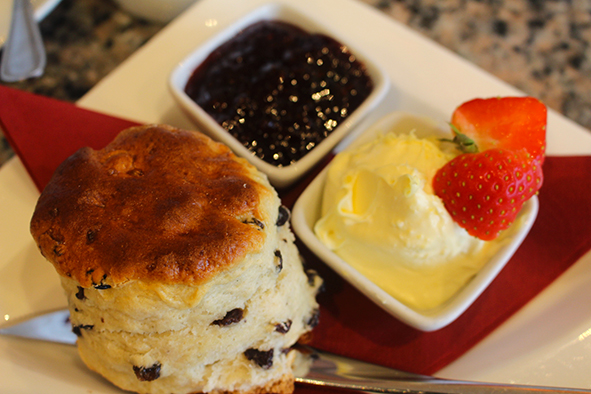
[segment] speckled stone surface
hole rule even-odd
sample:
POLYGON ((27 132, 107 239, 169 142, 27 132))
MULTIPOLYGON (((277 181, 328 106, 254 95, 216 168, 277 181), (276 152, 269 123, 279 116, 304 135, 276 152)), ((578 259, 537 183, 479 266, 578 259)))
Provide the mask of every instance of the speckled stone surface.
MULTIPOLYGON (((591 0, 365 0, 357 0, 367 3, 423 35, 432 39, 487 71, 530 95, 537 97, 548 105, 586 128, 591 129, 591 0)), ((28 91, 72 102, 76 101, 126 58, 161 29, 164 25, 140 20, 121 10, 109 0, 64 0, 40 23, 48 56, 48 63, 45 74, 40 78, 7 85, 28 91)), ((0 134, 0 166, 14 154, 0 134)))
POLYGON ((530 95, 537 97, 549 106, 587 128, 591 128, 591 0, 483 0, 479 1, 457 0, 361 0, 379 8, 394 19, 411 27, 415 30, 439 43, 487 71, 530 95))

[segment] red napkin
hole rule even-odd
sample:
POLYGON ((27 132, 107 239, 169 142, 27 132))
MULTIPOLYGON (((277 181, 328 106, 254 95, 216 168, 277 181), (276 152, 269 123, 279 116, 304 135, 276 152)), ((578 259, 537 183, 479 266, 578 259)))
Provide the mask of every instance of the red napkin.
POLYGON ((59 164, 81 147, 89 146, 95 149, 100 149, 109 143, 120 130, 139 124, 131 121, 109 116, 77 107, 72 104, 6 87, 0 85, 0 125, 8 141, 13 149, 20 158, 38 189, 42 190, 59 164))
MULTIPOLYGON (((319 271, 326 283, 326 291, 320 295, 321 308, 321 322, 314 332, 313 345, 332 352, 414 372, 431 374, 454 360, 481 340, 534 297, 568 268, 591 247, 591 206, 587 197, 591 194, 591 157, 548 157, 544 165, 545 182, 539 195, 540 211, 536 222, 525 242, 491 285, 460 318, 448 326, 435 332, 425 333, 409 327, 387 314, 334 273, 301 245, 300 249, 309 263, 319 271)), ((57 165, 81 146, 99 148, 105 145, 122 129, 136 123, 81 109, 73 105, 0 86, 0 123, 5 134, 41 191, 57 165)), ((303 188, 304 182, 290 191, 281 191, 284 202, 291 204, 303 188)))

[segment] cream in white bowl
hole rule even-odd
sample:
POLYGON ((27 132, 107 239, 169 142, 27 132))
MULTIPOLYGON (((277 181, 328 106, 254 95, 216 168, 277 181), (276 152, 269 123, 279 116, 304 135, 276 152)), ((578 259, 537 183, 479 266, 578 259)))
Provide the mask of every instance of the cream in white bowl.
MULTIPOLYGON (((383 70, 357 48, 352 47, 324 24, 312 10, 300 10, 281 4, 268 4, 257 9, 229 26, 225 27, 211 39, 197 48, 178 64, 170 76, 169 85, 173 95, 179 104, 200 127, 202 131, 227 145, 238 155, 244 157, 268 176, 275 187, 286 187, 300 178, 313 167, 376 106, 387 93, 389 86, 389 79, 383 70), (329 89, 320 82, 309 95, 292 95, 294 105, 312 100, 318 103, 310 106, 310 110, 296 122, 288 122, 281 117, 291 117, 293 112, 289 107, 278 107, 279 117, 272 119, 281 129, 293 126, 296 130, 303 130, 306 122, 322 119, 328 135, 317 141, 306 145, 307 153, 300 158, 281 163, 269 159, 270 155, 263 159, 255 153, 250 140, 240 141, 228 131, 230 127, 236 127, 232 132, 241 127, 240 121, 253 124, 248 114, 240 114, 238 123, 233 119, 234 125, 224 127, 203 108, 191 98, 185 89, 195 70, 204 64, 213 63, 210 55, 220 47, 260 22, 285 22, 311 34, 318 34, 327 36, 341 44, 341 48, 345 48, 354 60, 364 66, 366 75, 371 79, 373 86, 369 94, 357 108, 351 111, 345 111, 342 119, 334 120, 335 113, 342 113, 336 104, 328 104, 328 110, 317 112, 321 102, 328 103, 336 96, 335 89, 329 89)), ((275 129, 271 128, 264 141, 255 141, 259 145, 269 146, 275 144, 295 149, 302 150, 299 140, 304 138, 300 131, 290 135, 287 131, 275 138, 275 129)), ((286 74, 285 81, 280 82, 287 93, 292 87, 304 84, 304 78, 292 78, 286 74)), ((242 91, 231 91, 236 96, 251 100, 249 96, 244 96, 242 91)), ((266 98, 255 102, 261 106, 266 105, 266 98)), ((334 83, 332 74, 325 79, 329 84, 334 83)), ((262 129, 267 123, 260 122, 255 129, 262 129)), ((347 78, 340 77, 339 83, 346 84, 347 78)), ((353 92, 342 96, 354 96, 357 92, 353 92)), ((316 66, 317 58, 310 56, 316 66)), ((276 100, 270 94, 268 100, 276 100)), ((279 55, 286 59, 286 53, 279 55)), ((223 101, 224 105, 230 100, 223 101)))
POLYGON ((448 136, 444 129, 431 120, 404 113, 393 113, 383 118, 347 146, 309 186, 302 194, 295 205, 292 218, 294 229, 302 241, 325 262, 367 296, 387 311, 407 324, 424 331, 436 330, 450 323, 463 313, 498 274, 525 238, 537 215, 538 202, 536 196, 525 203, 515 223, 494 241, 485 242, 470 236, 451 219, 438 197, 434 195, 430 184, 435 171, 453 156, 452 152, 441 151, 436 137, 448 136))

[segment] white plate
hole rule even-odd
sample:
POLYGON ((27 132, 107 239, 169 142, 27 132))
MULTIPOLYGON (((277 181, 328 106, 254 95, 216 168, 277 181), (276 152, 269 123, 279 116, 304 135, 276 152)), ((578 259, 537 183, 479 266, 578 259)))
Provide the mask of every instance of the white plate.
MULTIPOLYGON (((0 47, 3 46, 9 31, 13 0, 0 0, 0 47)), ((46 17, 55 7, 62 0, 31 0, 34 9, 34 13, 36 21, 40 21, 46 17)))
MULTIPOLYGON (((333 269, 360 291, 386 311, 408 325, 423 331, 432 331, 437 330, 449 324, 459 317, 480 295, 504 267, 526 237, 534 222, 538 212, 538 198, 534 196, 524 204, 517 219, 519 226, 513 226, 504 232, 504 245, 494 254, 471 280, 447 301, 438 307, 423 311, 409 307, 391 295, 324 245, 314 232, 314 226, 321 216, 322 197, 328 171, 327 166, 303 192, 296 202, 292 214, 292 224, 297 236, 303 241, 305 245, 333 269)), ((369 127, 353 141, 346 139, 335 148, 336 152, 358 147, 373 140, 378 136, 390 132, 398 134, 415 130, 418 137, 435 136, 442 138, 452 138, 444 129, 444 122, 438 122, 432 119, 426 119, 418 114, 396 111, 387 115, 369 127)))
MULTIPOLYGON (((465 355, 437 374, 441 376, 498 382, 513 382, 591 388, 591 344, 589 337, 591 318, 587 300, 591 299, 591 254, 588 254, 511 319, 465 355)), ((518 94, 521 93, 371 8, 355 1, 339 0, 292 0, 290 4, 304 12, 311 10, 320 15, 333 15, 324 22, 355 45, 360 46, 388 71, 392 85, 386 100, 362 125, 370 124, 387 112, 402 110, 446 120, 457 104, 475 97, 518 94)), ((194 126, 177 106, 168 91, 167 80, 175 61, 234 21, 262 4, 265 0, 201 0, 176 19, 80 100, 79 104, 85 107, 145 122, 163 122, 190 128, 194 126)), ((27 229, 38 193, 17 158, 0 168, 0 319, 7 314, 14 317, 66 305, 54 269, 40 257, 27 229)), ((30 342, 0 337, 0 391, 8 393, 122 393, 84 368, 74 349, 63 345, 30 342)), ((585 130, 550 110, 548 128, 548 154, 591 154, 591 135, 585 130)))

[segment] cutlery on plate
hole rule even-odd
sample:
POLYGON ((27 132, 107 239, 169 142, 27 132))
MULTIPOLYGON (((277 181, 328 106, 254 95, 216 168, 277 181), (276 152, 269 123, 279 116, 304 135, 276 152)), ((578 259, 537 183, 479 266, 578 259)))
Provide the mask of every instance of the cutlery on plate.
POLYGON ((6 82, 14 82, 26 79, 32 77, 37 77, 43 74, 46 63, 46 54, 38 24, 35 19, 34 14, 33 7, 30 0, 14 0, 9 33, 3 50, 2 59, 0 66, 0 78, 6 82))
MULTIPOLYGON (((302 354, 303 368, 295 370, 296 382, 303 384, 384 393, 463 393, 468 394, 501 393, 591 393, 591 389, 563 388, 476 382, 444 379, 401 371, 329 353, 306 346, 297 345, 296 349, 302 354)), ((61 309, 22 318, 0 326, 0 334, 8 335, 72 345, 76 342, 76 335, 72 333, 68 310, 61 309)))

